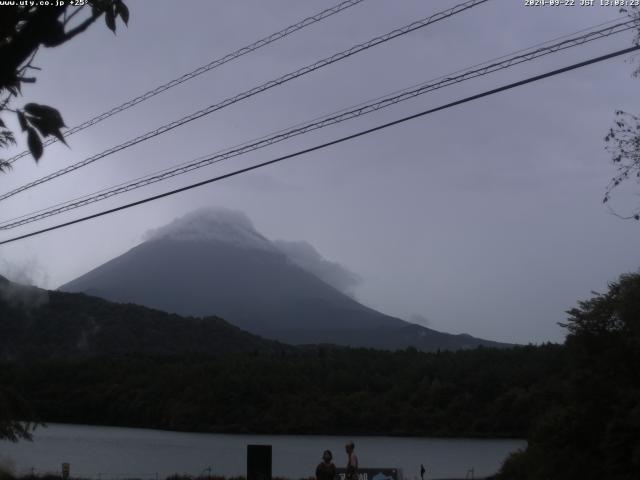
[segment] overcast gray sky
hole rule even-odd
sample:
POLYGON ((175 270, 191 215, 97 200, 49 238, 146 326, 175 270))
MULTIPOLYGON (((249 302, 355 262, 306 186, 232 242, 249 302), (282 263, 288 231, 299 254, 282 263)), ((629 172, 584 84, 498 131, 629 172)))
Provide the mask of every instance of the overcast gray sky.
MULTIPOLYGON (((436 330, 520 343, 563 340, 564 332, 556 323, 565 319, 565 311, 623 273, 640 267, 639 224, 614 218, 600 202, 613 170, 602 142, 618 108, 638 112, 640 80, 631 78, 634 63, 618 58, 400 125, 362 138, 176 196, 0 248, 0 268, 14 278, 24 271, 36 284, 53 289, 138 244, 146 232, 197 208, 216 205, 244 211, 267 238, 309 242, 327 259, 342 264, 363 279, 354 292, 360 301, 385 313, 407 319, 424 318, 436 330)), ((321 115, 621 16, 615 7, 526 7, 523 0, 493 0, 488 3, 335 64, 213 114, 1 203, 1 219, 11 218, 237 144, 321 115)), ((143 92, 338 2, 278 0, 203 1, 127 0, 132 14, 128 30, 119 24, 116 37, 101 23, 63 47, 39 52, 36 64, 42 68, 36 85, 26 87, 20 103, 34 101, 57 106, 70 127, 143 92)), ((174 89, 70 138, 71 150, 61 145, 50 146, 37 166, 29 156, 19 161, 12 172, 0 177, 1 191, 14 188, 170 121, 392 29, 461 2, 457 0, 367 0, 361 4, 174 89)), ((420 97, 418 99, 104 202, 0 235, 2 239, 84 215, 313 145, 506 83, 631 45, 630 32, 420 97)), ((639 199, 631 191, 613 200, 622 213, 639 199)))

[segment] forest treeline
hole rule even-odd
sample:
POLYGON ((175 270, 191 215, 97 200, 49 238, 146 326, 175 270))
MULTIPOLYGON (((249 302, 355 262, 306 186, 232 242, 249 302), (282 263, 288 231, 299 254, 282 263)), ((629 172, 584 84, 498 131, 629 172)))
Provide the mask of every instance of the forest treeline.
POLYGON ((519 347, 507 350, 482 348, 457 352, 421 353, 414 349, 393 352, 359 349, 320 347, 294 352, 239 354, 220 357, 131 357, 116 359, 95 358, 78 361, 50 361, 26 364, 7 363, 0 366, 0 382, 30 402, 34 420, 157 428, 192 431, 274 433, 359 434, 506 437, 524 437, 532 421, 544 411, 561 389, 565 357, 562 346, 550 345, 519 347))

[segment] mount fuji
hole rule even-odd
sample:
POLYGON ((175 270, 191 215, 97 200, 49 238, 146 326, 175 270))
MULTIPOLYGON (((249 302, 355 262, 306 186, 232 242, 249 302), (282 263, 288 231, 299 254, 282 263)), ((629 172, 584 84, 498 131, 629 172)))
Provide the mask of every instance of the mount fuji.
POLYGON ((186 316, 218 316, 247 331, 264 337, 292 344, 331 344, 394 350, 412 347, 424 351, 467 349, 479 346, 499 347, 508 345, 464 335, 454 335, 440 332, 381 313, 356 301, 350 291, 359 281, 357 276, 339 264, 324 259, 312 246, 305 242, 271 241, 257 231, 247 216, 240 212, 217 208, 195 211, 147 234, 144 242, 59 288, 63 291, 83 293, 122 303, 132 303, 186 316))

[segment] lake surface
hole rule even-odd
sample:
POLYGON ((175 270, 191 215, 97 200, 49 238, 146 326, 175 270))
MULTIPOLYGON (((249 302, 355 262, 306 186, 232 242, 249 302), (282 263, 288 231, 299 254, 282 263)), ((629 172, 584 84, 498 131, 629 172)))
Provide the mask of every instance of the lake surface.
POLYGON ((47 428, 37 428, 33 442, 20 442, 16 444, 0 440, 0 463, 14 469, 17 474, 29 473, 33 467, 35 474, 60 472, 62 462, 71 463, 71 476, 86 477, 104 480, 129 478, 160 479, 172 474, 207 475, 209 466, 213 475, 235 476, 246 475, 246 444, 267 444, 273 446, 273 475, 295 479, 312 477, 325 449, 333 450, 335 464, 341 468, 346 462, 344 444, 349 440, 354 440, 361 468, 374 467, 402 468, 405 480, 418 479, 421 462, 428 469, 425 479, 442 478, 463 478, 472 467, 477 478, 496 472, 509 453, 526 446, 525 440, 442 439, 397 437, 357 437, 290 435, 247 435, 184 433, 145 429, 49 424, 47 428))

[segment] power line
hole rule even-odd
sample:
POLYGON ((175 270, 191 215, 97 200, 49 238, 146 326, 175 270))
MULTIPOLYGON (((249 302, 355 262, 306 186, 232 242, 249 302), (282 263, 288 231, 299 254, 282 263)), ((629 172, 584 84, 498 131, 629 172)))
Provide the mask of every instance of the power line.
POLYGON ((465 2, 412 23, 335 54, 331 56, 272 80, 232 97, 226 99, 219 103, 212 105, 120 144, 88 158, 32 182, 28 183, 1 195, 0 202, 19 193, 88 165, 100 159, 167 132, 185 124, 245 99, 336 62, 383 43, 450 17, 481 4, 485 3, 490 0, 469 0, 465 2))
POLYGON ((639 50, 640 46, 634 46, 568 66, 512 83, 474 95, 437 107, 368 129, 334 140, 235 171, 163 193, 107 210, 9 239, 0 242, 0 246, 6 244, 76 224, 170 196, 241 174, 292 158, 319 150, 363 136, 421 117, 508 90, 593 64, 639 50))
POLYGON ((491 63, 485 62, 483 67, 463 70, 461 74, 440 77, 434 81, 424 83, 385 97, 381 97, 370 103, 365 103, 280 131, 270 136, 266 136, 192 161, 109 188, 71 200, 15 218, 0 222, 0 231, 15 228, 100 201, 213 164, 286 140, 290 138, 377 111, 435 90, 468 80, 482 76, 573 47, 579 46, 592 41, 627 31, 638 26, 638 21, 628 20, 624 22, 540 48, 531 47, 531 51, 519 50, 519 55, 501 57, 502 61, 491 63))
POLYGON ((294 126, 287 130, 282 130, 274 135, 257 140, 246 142, 241 146, 199 158, 193 161, 127 182, 90 194, 18 217, 0 223, 0 229, 11 229, 95 202, 148 185, 252 151, 304 133, 366 114, 434 90, 516 65, 552 53, 586 43, 590 41, 626 31, 637 26, 635 20, 625 22, 542 48, 509 58, 505 55, 502 62, 490 64, 484 63, 485 67, 479 69, 463 71, 463 75, 438 77, 441 81, 433 83, 424 83, 402 91, 400 95, 381 97, 375 102, 369 104, 363 103, 350 110, 345 108, 337 114, 321 117, 321 121, 312 121, 294 126))
MULTIPOLYGON (((200 75, 256 50, 288 36, 295 32, 349 8, 362 2, 365 0, 347 0, 304 19, 279 31, 213 61, 166 83, 158 86, 126 102, 94 117, 76 126, 64 131, 64 136, 68 137, 72 135, 151 98, 167 90, 190 80, 200 75)), ((29 154, 29 149, 8 159, 8 163, 12 163, 29 154)), ((45 147, 58 141, 55 137, 51 137, 42 143, 45 147)))

